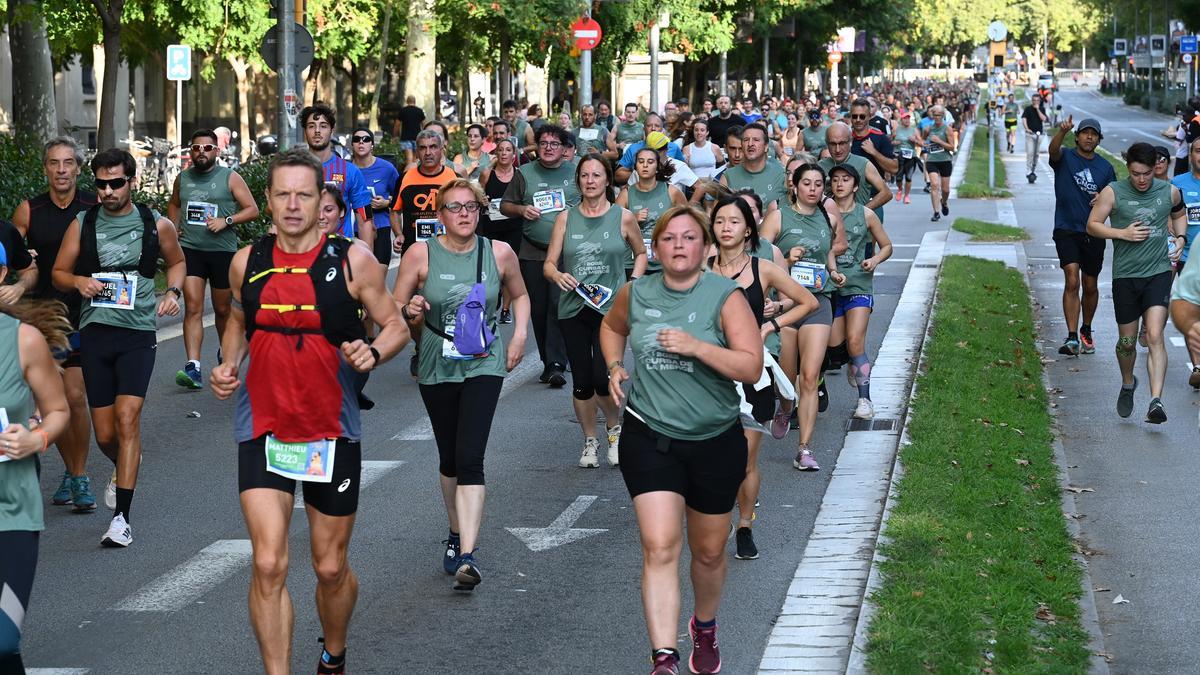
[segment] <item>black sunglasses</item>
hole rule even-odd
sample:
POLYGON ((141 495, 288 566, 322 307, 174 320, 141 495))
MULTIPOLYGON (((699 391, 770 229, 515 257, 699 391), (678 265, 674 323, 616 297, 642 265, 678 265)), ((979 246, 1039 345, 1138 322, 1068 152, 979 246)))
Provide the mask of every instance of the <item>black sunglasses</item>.
POLYGON ((94 183, 97 191, 103 190, 106 188, 116 191, 122 189, 128 184, 129 180, 127 177, 118 177, 120 178, 105 179, 94 178, 94 183))
POLYGON ((373 143, 373 136, 365 135, 355 135, 352 139, 353 142, 358 143, 373 143))

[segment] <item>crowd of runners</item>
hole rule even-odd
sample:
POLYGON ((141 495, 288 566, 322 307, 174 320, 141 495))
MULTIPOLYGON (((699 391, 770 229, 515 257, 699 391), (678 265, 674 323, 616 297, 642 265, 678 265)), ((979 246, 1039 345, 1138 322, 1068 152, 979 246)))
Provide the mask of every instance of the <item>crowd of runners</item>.
MULTIPOLYGON (((975 117, 976 83, 883 83, 844 94, 670 101, 661 112, 600 102, 551 121, 506 100, 499 116, 465 128, 465 146, 451 151, 447 126, 409 112, 398 136, 405 155, 395 163, 375 156, 376 133, 354 127, 348 159, 333 151, 336 111, 318 104, 299 114, 305 144, 271 157, 265 194, 253 194, 238 174, 217 164, 217 134, 203 128, 190 134, 191 166, 177 178, 165 214, 133 202, 135 162, 123 149, 103 150, 85 167, 82 150, 67 137, 45 145, 46 192, 24 201, 0 231, 0 339, 17 347, 0 350, 0 539, 6 552, 0 571, 21 609, 28 606, 43 519, 37 455, 55 444, 65 466, 51 504, 91 513, 98 503, 85 468, 91 437, 114 466, 102 496, 111 518, 99 542, 119 549, 133 544, 131 513, 141 455, 141 414, 154 369, 157 317, 182 314, 186 361, 171 377, 181 388, 210 390, 231 403, 242 510, 253 548, 250 617, 267 673, 290 671, 292 606, 287 588, 289 527, 297 482, 303 491, 323 636, 318 673, 344 673, 348 627, 359 585, 346 556, 358 503, 369 373, 413 344, 408 363, 433 431, 448 529, 437 555, 455 590, 472 591, 486 578, 478 551, 485 501, 485 456, 505 377, 526 358, 539 360, 540 382, 555 390, 570 384, 580 468, 619 467, 634 506, 643 551, 642 596, 654 674, 677 673, 681 549, 686 529, 693 591, 689 669, 702 674, 721 670, 716 628, 732 531, 737 560, 759 558, 753 531, 760 478, 756 459, 764 433, 781 440, 796 431, 795 469, 818 472, 815 427, 874 417, 868 337, 875 271, 892 253, 884 212, 909 207, 914 182, 929 194, 933 222, 950 214, 949 181, 960 136, 975 117), (830 411, 826 374, 844 370, 857 402, 852 411, 830 411), (220 344, 204 346, 203 315, 207 288, 220 344), (267 212, 271 230, 245 246, 237 234, 267 212), (84 168, 94 174, 95 194, 77 186, 84 168)), ((1114 239, 1114 298, 1119 326, 1116 350, 1124 377, 1117 412, 1128 417, 1138 382, 1132 371, 1140 325, 1149 348, 1150 422, 1166 421, 1160 399, 1165 367, 1162 335, 1173 276, 1200 224, 1200 123, 1184 129, 1192 167, 1169 182, 1157 176, 1158 152, 1144 143, 1128 148, 1126 182, 1096 152, 1100 123, 1065 119, 1049 145, 1056 181, 1055 239, 1066 277, 1067 354, 1091 353, 1103 239, 1114 239)), ((1191 264, 1175 286, 1174 318, 1200 353, 1200 284, 1191 264)), ((20 621, 0 617, 0 668, 19 668, 20 621)))

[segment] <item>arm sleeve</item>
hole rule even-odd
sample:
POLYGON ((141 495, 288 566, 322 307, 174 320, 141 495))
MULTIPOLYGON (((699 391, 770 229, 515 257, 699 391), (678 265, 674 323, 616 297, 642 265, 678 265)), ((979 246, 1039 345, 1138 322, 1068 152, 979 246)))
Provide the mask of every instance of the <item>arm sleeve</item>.
POLYGON ((33 264, 33 259, 29 252, 25 242, 16 227, 7 221, 0 221, 0 230, 5 234, 0 242, 4 246, 8 262, 7 266, 9 270, 24 270, 33 264))

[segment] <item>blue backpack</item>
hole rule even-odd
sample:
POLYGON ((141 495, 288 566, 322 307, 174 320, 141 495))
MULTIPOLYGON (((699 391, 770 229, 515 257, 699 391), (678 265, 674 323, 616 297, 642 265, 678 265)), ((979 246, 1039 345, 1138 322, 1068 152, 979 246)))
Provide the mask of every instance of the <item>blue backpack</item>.
POLYGON ((456 350, 464 356, 482 357, 487 355, 489 347, 495 339, 495 335, 490 326, 487 310, 487 291, 482 279, 483 256, 481 249, 490 241, 476 235, 476 281, 467 296, 459 306, 455 314, 455 330, 452 336, 427 323, 427 327, 436 335, 452 342, 456 350))

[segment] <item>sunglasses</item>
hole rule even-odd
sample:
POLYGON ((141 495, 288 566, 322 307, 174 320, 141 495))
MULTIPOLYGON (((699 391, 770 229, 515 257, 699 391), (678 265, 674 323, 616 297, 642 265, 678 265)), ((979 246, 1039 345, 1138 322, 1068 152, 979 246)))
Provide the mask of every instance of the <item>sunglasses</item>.
POLYGON ((198 152, 210 152, 217 148, 217 146, 213 144, 193 144, 190 148, 191 152, 195 153, 198 152))
POLYGON ((94 183, 97 191, 101 191, 107 188, 113 191, 119 190, 123 188, 128 184, 129 180, 127 177, 118 177, 120 178, 105 179, 94 178, 94 183))
POLYGON ((862 114, 851 114, 849 117, 852 119, 866 119, 868 115, 862 114))
POLYGON ((373 136, 365 135, 356 135, 351 139, 355 143, 373 143, 374 139, 373 136))

